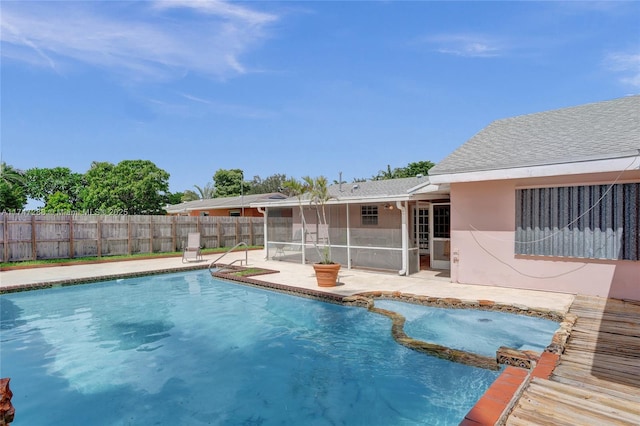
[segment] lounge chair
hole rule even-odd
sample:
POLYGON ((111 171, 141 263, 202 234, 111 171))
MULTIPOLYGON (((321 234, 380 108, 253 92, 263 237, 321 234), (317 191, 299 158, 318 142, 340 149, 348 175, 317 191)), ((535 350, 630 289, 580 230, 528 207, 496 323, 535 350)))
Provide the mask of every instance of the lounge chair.
POLYGON ((286 255, 284 248, 285 250, 285 244, 277 243, 275 245, 276 249, 275 254, 273 257, 273 259, 279 258, 277 257, 280 256, 280 259, 284 258, 286 255))
POLYGON ((183 253, 182 262, 197 261, 204 259, 201 252, 200 241, 200 233, 189 233, 187 243, 184 249, 183 253))

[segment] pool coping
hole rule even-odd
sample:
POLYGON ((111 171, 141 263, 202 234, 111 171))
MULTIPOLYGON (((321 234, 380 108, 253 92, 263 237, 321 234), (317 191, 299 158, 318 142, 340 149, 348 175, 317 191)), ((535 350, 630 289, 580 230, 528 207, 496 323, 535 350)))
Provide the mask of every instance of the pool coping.
POLYGON ((146 276, 180 272, 207 269, 209 265, 199 264, 172 268, 157 269, 145 271, 140 271, 117 274, 112 274, 89 277, 75 278, 68 278, 56 280, 44 281, 26 284, 9 285, 0 287, 0 295, 19 292, 52 288, 77 285, 99 282, 117 279, 132 278, 146 276))
POLYGON ((492 384, 460 423, 459 426, 485 426, 504 425, 511 411, 532 379, 537 378, 548 380, 551 376, 560 358, 559 354, 544 352, 532 370, 528 370, 512 366, 508 366, 492 384))

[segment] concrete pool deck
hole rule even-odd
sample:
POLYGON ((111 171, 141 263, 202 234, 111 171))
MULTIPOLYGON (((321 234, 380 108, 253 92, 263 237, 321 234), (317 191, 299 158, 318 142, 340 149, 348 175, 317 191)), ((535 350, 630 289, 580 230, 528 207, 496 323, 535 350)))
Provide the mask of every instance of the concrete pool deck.
MULTIPOLYGON (((274 260, 265 260, 263 250, 252 250, 247 252, 248 266, 274 270, 279 272, 254 277, 262 281, 345 296, 374 291, 388 291, 443 298, 455 298, 465 301, 490 300, 500 304, 519 306, 525 306, 530 309, 545 310, 567 313, 574 299, 574 295, 568 294, 477 285, 470 285, 451 283, 448 274, 444 271, 422 271, 407 277, 387 272, 377 272, 343 268, 339 274, 339 286, 328 288, 317 287, 313 266, 274 260)), ((16 288, 32 288, 49 284, 55 284, 121 277, 130 275, 145 274, 203 267, 208 265, 221 255, 216 253, 205 255, 203 260, 199 262, 182 263, 181 257, 173 257, 58 266, 52 266, 22 269, 14 269, 0 272, 0 290, 5 291, 16 288)), ((220 261, 226 263, 245 258, 245 251, 229 253, 220 261)))

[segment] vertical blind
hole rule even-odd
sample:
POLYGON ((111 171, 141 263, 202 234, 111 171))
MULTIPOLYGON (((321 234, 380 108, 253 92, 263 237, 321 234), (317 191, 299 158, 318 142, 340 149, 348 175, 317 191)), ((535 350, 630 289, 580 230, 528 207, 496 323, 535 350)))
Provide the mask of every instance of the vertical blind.
POLYGON ((640 260, 640 183, 625 183, 623 184, 579 186, 520 189, 516 190, 516 233, 515 250, 516 254, 621 260, 640 260))

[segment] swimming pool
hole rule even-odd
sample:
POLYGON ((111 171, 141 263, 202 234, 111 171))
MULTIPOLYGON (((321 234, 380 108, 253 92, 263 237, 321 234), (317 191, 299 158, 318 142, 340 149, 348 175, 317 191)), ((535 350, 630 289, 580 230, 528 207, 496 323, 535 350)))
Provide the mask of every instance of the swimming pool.
POLYGON ((218 424, 397 425, 457 425, 500 372, 470 367, 431 357, 396 344, 390 335, 390 319, 359 308, 326 303, 213 279, 207 271, 195 271, 1 295, 1 376, 10 377, 16 416, 13 425, 198 425, 218 424))

